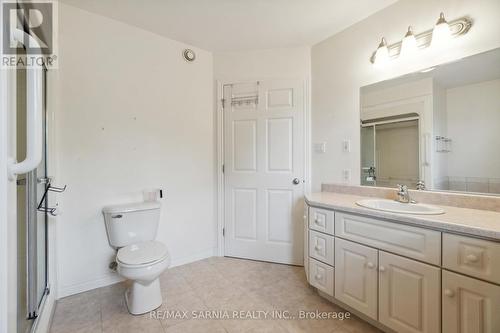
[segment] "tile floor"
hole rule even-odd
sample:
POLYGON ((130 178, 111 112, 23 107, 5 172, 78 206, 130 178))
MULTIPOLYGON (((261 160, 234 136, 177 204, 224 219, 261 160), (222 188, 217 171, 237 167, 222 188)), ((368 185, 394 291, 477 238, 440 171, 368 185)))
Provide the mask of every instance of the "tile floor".
POLYGON ((262 332, 279 333, 283 332, 368 333, 380 331, 352 315, 350 319, 299 319, 299 311, 346 312, 320 297, 307 283, 303 267, 299 267, 231 258, 212 257, 207 259, 169 269, 161 277, 161 281, 164 303, 159 309, 151 313, 139 316, 132 316, 127 311, 123 296, 127 283, 121 283, 61 299, 57 304, 51 329, 52 333, 136 332, 145 333, 181 332, 186 333, 202 333, 262 332), (203 316, 227 315, 231 318, 208 319, 199 318, 203 316), (259 319, 236 319, 232 317, 234 312, 243 317, 255 316, 259 319), (263 314, 266 310, 269 316, 274 313, 275 317, 266 319, 263 314), (278 314, 287 315, 288 319, 277 319, 278 314), (183 311, 187 311, 188 316, 183 318, 183 311), (167 318, 173 314, 179 314, 174 318, 167 318))

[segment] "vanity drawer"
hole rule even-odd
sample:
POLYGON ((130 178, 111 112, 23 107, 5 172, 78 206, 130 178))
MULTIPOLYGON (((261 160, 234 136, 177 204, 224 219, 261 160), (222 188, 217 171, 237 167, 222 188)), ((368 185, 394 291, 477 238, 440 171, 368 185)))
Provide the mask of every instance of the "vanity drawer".
POLYGON ((309 280, 310 284, 318 289, 331 296, 335 295, 334 294, 334 268, 328 265, 314 259, 310 258, 309 263, 309 280))
POLYGON ((333 235, 334 231, 334 212, 329 210, 313 207, 309 207, 309 225, 310 229, 313 229, 325 233, 333 235))
POLYGON ((309 256, 325 263, 329 265, 334 265, 334 238, 333 236, 310 230, 309 233, 309 256))
POLYGON ((447 268, 454 271, 483 279, 495 283, 500 284, 500 243, 493 242, 469 237, 443 233, 443 267, 447 268))
POLYGON ((345 213, 335 212, 335 235, 343 238, 408 257, 437 265, 441 264, 441 233, 436 231, 410 226, 392 222, 388 222, 372 218, 345 213))

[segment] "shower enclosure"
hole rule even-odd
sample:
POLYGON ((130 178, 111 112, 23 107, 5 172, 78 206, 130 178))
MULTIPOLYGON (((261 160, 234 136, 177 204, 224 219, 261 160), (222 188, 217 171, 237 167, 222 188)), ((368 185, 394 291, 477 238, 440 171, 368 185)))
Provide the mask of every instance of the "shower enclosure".
POLYGON ((373 120, 362 123, 361 128, 361 175, 360 184, 367 186, 394 187, 398 184, 405 184, 412 188, 416 188, 416 185, 420 178, 419 173, 419 122, 418 117, 402 118, 397 117, 393 119, 373 120))
MULTIPOLYGON (((48 216, 46 211, 48 197, 44 195, 48 182, 47 171, 46 90, 46 71, 43 69, 42 78, 42 128, 43 133, 42 156, 42 161, 35 170, 17 175, 17 308, 17 333, 22 333, 30 331, 43 306, 45 299, 49 292, 48 280, 47 243, 48 216)), ((18 68, 16 78, 17 104, 16 124, 17 148, 16 160, 21 161, 25 159, 27 152, 27 105, 28 83, 27 70, 18 68)))

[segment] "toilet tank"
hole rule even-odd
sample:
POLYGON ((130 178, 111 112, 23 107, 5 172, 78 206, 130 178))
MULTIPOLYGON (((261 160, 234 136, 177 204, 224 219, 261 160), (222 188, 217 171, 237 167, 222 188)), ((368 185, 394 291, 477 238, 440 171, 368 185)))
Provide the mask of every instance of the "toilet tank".
POLYGON ((129 204, 107 206, 103 208, 103 212, 108 239, 110 245, 115 248, 123 247, 138 242, 155 240, 160 216, 160 208, 161 206, 159 202, 141 202, 129 204))

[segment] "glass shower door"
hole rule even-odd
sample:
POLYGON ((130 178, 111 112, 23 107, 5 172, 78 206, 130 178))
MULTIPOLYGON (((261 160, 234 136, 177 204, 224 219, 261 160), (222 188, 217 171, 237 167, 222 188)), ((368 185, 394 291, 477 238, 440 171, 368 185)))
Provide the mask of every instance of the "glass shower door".
MULTIPOLYGON (((46 213, 38 209, 41 201, 42 210, 47 204, 47 197, 43 198, 47 185, 46 132, 45 81, 46 73, 44 73, 43 98, 44 115, 43 120, 44 139, 42 161, 37 169, 29 173, 18 176, 17 212, 18 216, 17 238, 18 248, 17 273, 18 277, 17 328, 18 333, 28 332, 31 328, 34 320, 39 314, 39 310, 44 298, 48 294, 47 275, 47 226, 48 218, 46 213)), ((26 153, 26 71, 18 68, 17 83, 17 159, 22 160, 26 153)))

